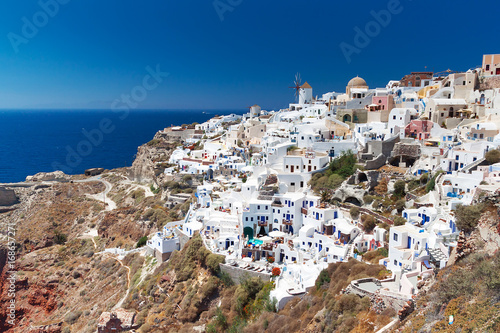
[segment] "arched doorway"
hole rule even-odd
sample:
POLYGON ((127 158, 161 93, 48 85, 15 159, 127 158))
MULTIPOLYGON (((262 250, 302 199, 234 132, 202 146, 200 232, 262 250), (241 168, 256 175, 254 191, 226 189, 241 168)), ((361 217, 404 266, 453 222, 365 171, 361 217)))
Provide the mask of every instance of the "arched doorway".
POLYGON ((247 235, 249 240, 250 240, 254 238, 254 233, 253 228, 249 227, 245 227, 243 231, 244 231, 244 236, 247 237, 247 235))
POLYGON ((345 114, 343 117, 343 122, 351 122, 352 119, 350 115, 349 114, 345 114))

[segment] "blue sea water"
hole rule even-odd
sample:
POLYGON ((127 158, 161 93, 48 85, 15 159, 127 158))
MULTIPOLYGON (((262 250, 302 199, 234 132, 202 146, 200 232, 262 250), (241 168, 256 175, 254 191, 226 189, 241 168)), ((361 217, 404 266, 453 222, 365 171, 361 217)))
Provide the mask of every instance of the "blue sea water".
POLYGON ((236 113, 241 115, 248 110, 132 110, 127 114, 113 112, 109 110, 53 110, 0 110, 0 183, 24 181, 27 176, 42 172, 50 172, 58 169, 70 174, 81 174, 86 169, 96 167, 109 169, 131 165, 139 146, 151 140, 157 131, 172 125, 189 124, 195 122, 201 123, 217 115, 236 113))

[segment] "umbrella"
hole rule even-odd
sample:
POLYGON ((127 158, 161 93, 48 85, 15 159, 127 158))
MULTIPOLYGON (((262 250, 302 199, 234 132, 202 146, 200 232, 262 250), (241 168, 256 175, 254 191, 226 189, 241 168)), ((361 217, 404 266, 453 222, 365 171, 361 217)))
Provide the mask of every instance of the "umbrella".
POLYGON ((286 234, 284 232, 278 231, 271 231, 270 233, 269 231, 269 236, 275 238, 280 237, 284 237, 286 234))

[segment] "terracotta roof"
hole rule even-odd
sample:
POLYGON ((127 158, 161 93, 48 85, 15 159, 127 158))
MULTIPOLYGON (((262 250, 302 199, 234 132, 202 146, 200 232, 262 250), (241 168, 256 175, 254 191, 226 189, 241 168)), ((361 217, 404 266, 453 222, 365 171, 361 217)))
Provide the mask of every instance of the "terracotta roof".
POLYGON ((304 89, 308 88, 312 89, 312 87, 307 83, 309 82, 306 82, 300 87, 304 89))

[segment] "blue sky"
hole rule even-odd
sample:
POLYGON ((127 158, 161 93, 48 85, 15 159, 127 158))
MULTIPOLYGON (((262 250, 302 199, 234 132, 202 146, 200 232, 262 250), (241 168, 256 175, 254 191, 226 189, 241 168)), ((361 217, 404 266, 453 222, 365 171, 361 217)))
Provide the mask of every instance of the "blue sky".
MULTIPOLYGON (((497 1, 401 0, 389 23, 373 33, 368 45, 359 48, 348 63, 340 48, 341 42, 355 46, 355 26, 363 31, 374 18, 370 12, 385 10, 397 0, 381 1, 345 1, 319 0, 305 1, 217 0, 227 6, 221 20, 212 0, 146 0, 142 1, 122 0, 62 0, 57 13, 44 23, 40 2, 5 0, 0 5, 0 108, 109 108, 112 101, 141 84, 148 66, 160 65, 161 70, 171 74, 155 89, 149 92, 146 99, 138 104, 138 108, 154 108, 241 109, 256 103, 267 109, 283 108, 294 99, 290 86, 297 71, 313 86, 315 96, 330 91, 342 91, 350 77, 361 75, 370 86, 385 86, 388 80, 397 79, 412 71, 435 70, 465 70, 481 64, 483 53, 500 53, 497 1), (17 53, 11 41, 14 35, 23 37, 23 17, 33 24, 35 18, 40 20, 38 33, 17 46, 17 53)), ((41 0, 48 3, 57 0, 41 0)))

